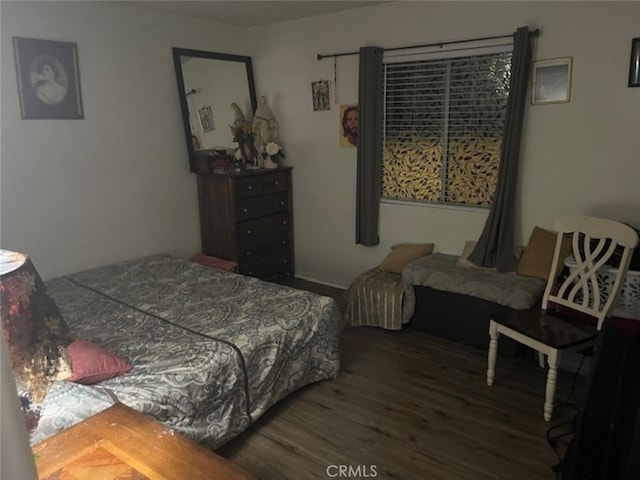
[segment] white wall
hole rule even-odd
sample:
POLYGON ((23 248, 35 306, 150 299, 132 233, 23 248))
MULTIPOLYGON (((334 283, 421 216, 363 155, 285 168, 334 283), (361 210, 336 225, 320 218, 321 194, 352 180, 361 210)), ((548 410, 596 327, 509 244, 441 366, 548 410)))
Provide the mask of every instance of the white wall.
POLYGON ((118 260, 156 253, 191 255, 200 250, 199 225, 195 175, 189 172, 171 46, 247 55, 247 30, 197 19, 165 14, 106 2, 13 2, 1 1, 1 126, 0 203, 1 247, 29 253, 43 277, 47 278, 118 260), (18 100, 16 75, 11 40, 13 36, 73 42, 78 45, 79 68, 85 120, 22 120, 18 100))
MULTIPOLYGON (((293 165, 296 263, 297 275, 346 286, 356 274, 380 262, 392 244, 402 241, 435 241, 437 250, 458 253, 466 240, 478 238, 487 214, 482 210, 382 205, 380 246, 372 247, 355 246, 355 150, 338 148, 338 106, 327 112, 312 112, 311 81, 333 78, 333 59, 316 61, 316 53, 355 51, 364 44, 390 47, 507 33, 524 24, 543 30, 536 42, 535 58, 574 57, 572 96, 570 104, 528 106, 525 125, 517 239, 525 242, 533 225, 549 227, 556 215, 577 213, 606 216, 640 225, 639 159, 640 143, 640 88, 626 88, 631 40, 639 35, 640 2, 397 2, 246 30, 195 19, 103 2, 0 2, 2 72, 1 79, 0 246, 29 253, 45 278, 122 259, 159 252, 189 255, 200 249, 195 177, 188 169, 171 53, 172 46, 253 55, 258 93, 267 97, 279 123, 287 154, 287 163, 293 165), (20 120, 11 37, 15 36, 77 42, 85 120, 20 120)), ((357 56, 338 58, 338 102, 353 103, 357 101, 357 56)))
MULTIPOLYGON (((356 151, 338 147, 339 106, 333 105, 329 112, 312 112, 311 81, 334 78, 333 59, 316 60, 317 53, 351 52, 365 45, 392 47, 510 33, 523 24, 542 31, 535 44, 534 60, 573 56, 572 98, 570 103, 527 107, 524 127, 517 241, 525 243, 534 225, 550 228, 554 218, 567 213, 606 216, 640 226, 640 88, 627 88, 631 40, 639 35, 640 2, 396 2, 387 4, 250 29, 250 46, 254 60, 258 93, 267 96, 278 121, 287 153, 287 164, 294 166, 294 215, 297 275, 346 286, 356 274, 380 262, 394 243, 402 241, 435 241, 437 251, 459 254, 466 239, 478 239, 486 218, 486 211, 382 204, 380 223, 381 244, 376 247, 355 246, 355 195, 356 151)), ((338 58, 338 103, 357 102, 357 56, 338 58)))

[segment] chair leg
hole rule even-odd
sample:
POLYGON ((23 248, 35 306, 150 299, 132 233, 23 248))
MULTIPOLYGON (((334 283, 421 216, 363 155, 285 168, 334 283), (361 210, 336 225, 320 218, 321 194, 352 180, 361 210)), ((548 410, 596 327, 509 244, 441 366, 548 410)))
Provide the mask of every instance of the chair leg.
POLYGON ((545 368, 545 356, 542 352, 536 351, 536 354, 540 368, 545 368))
POLYGON ((495 368, 497 355, 498 337, 499 336, 497 323, 490 319, 489 333, 490 339, 488 354, 487 385, 491 386, 493 384, 495 375, 495 368))
POLYGON ((552 350, 547 357, 549 367, 547 377, 545 398, 544 411, 544 417, 545 421, 550 421, 552 416, 553 410, 554 399, 557 381, 557 370, 559 362, 560 352, 557 350, 552 350))

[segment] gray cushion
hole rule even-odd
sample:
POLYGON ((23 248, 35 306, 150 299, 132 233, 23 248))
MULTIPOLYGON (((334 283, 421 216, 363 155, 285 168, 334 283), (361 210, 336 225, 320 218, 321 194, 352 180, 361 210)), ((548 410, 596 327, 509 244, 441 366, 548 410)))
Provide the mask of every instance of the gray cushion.
POLYGON ((485 270, 462 268, 455 266, 458 256, 436 253, 418 259, 408 264, 403 271, 403 283, 405 290, 405 296, 409 296, 405 306, 408 311, 403 312, 404 316, 412 316, 411 298, 415 306, 415 300, 412 285, 421 285, 444 291, 467 295, 489 301, 516 309, 525 309, 532 308, 542 296, 546 282, 540 278, 536 277, 519 276, 513 273, 507 273, 485 270))

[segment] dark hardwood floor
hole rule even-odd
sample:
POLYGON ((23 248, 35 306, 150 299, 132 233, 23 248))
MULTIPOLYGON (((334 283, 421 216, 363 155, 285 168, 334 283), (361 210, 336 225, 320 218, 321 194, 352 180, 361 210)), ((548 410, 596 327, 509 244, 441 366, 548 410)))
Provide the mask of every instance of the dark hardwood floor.
MULTIPOLYGON (((408 479, 554 479, 551 468, 559 460, 546 439, 547 429, 572 419, 577 410, 566 406, 548 423, 543 420, 545 371, 529 358, 516 359, 499 356, 494 387, 486 386, 486 352, 454 343, 408 327, 398 332, 366 327, 354 327, 344 331, 341 338, 341 373, 337 379, 310 385, 284 399, 268 411, 244 433, 221 448, 218 453, 258 475, 262 480, 339 478, 340 469, 351 478, 408 479)), ((289 279, 275 279, 279 283, 341 297, 342 290, 289 279)), ((556 399, 560 402, 567 397, 575 376, 560 372, 556 399)), ((585 378, 577 377, 574 399, 579 399, 584 389, 585 378)))

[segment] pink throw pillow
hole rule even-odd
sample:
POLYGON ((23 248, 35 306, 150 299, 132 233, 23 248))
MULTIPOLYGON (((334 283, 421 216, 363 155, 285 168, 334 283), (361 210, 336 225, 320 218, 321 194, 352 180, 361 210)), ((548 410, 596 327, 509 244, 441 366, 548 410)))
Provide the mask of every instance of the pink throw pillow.
POLYGON ((88 341, 80 339, 76 339, 65 348, 71 361, 72 375, 68 380, 74 382, 84 384, 93 384, 118 376, 128 371, 133 367, 128 362, 116 355, 112 354, 103 348, 88 341))

